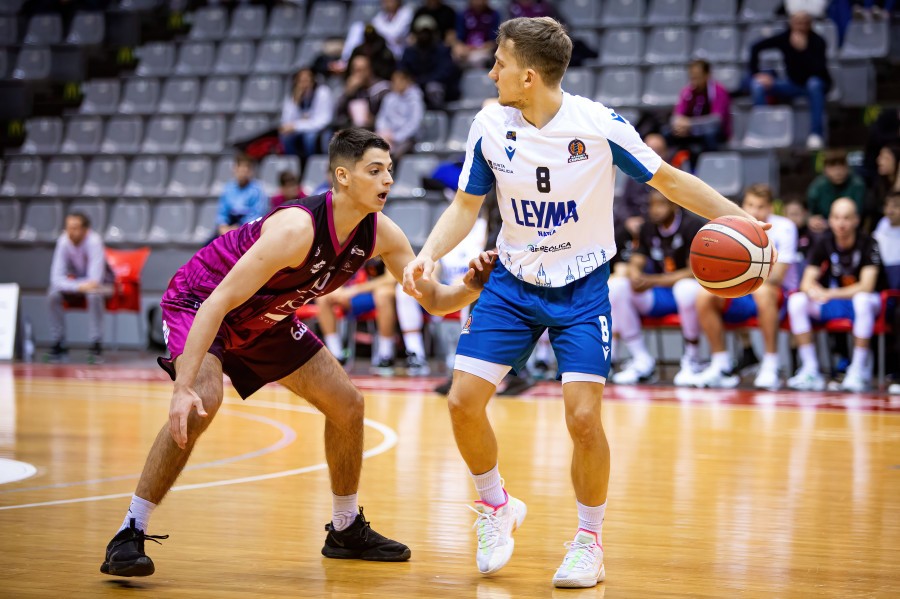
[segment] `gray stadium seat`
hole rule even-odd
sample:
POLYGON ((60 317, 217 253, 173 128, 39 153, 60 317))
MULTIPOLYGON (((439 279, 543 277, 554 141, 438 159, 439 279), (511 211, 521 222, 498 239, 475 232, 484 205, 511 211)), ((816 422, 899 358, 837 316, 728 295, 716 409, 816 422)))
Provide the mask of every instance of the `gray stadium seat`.
POLYGON ((300 164, 298 156, 280 155, 269 155, 264 158, 260 164, 258 172, 258 177, 266 192, 269 196, 274 195, 278 190, 279 173, 288 170, 299 176, 300 172, 300 164))
POLYGON ((233 12, 231 16, 231 23, 227 35, 230 38, 241 39, 258 39, 262 37, 265 29, 266 19, 266 10, 264 6, 256 5, 239 5, 233 12))
POLYGON ((836 24, 829 19, 813 21, 812 29, 825 40, 827 49, 826 53, 828 58, 834 58, 838 52, 838 33, 836 24))
POLYGON ((688 82, 688 74, 684 66, 668 66, 666 67, 655 67, 646 74, 644 82, 644 90, 641 101, 646 105, 657 106, 672 106, 676 104, 681 90, 688 82))
POLYGON ((214 168, 212 180, 207 195, 212 196, 219 196, 225 184, 233 179, 233 173, 234 161, 233 157, 227 156, 222 156, 217 161, 214 168))
POLYGON ((417 141, 415 147, 415 152, 432 152, 443 144, 446 138, 449 125, 449 120, 446 112, 439 110, 427 110, 424 115, 422 123, 417 136, 417 141))
POLYGON ((431 177, 439 163, 438 157, 433 155, 407 155, 400 162, 396 170, 395 178, 389 194, 391 198, 424 197, 425 193, 422 180, 427 177, 431 177))
POLYGON ((604 8, 602 21, 604 26, 629 25, 638 25, 642 23, 644 19, 645 0, 606 0, 604 3, 604 8))
POLYGON ((19 12, 23 5, 26 0, 0 0, 0 14, 13 15, 19 12))
POLYGON ((445 145, 437 150, 439 151, 458 152, 465 151, 469 131, 477 110, 456 111, 451 118, 449 132, 445 145))
POLYGON ((177 116, 167 116, 163 117, 153 117, 148 121, 144 141, 141 147, 143 153, 164 153, 173 154, 181 152, 181 145, 184 134, 184 120, 177 116))
POLYGON ((775 18, 777 10, 782 6, 784 0, 744 0, 740 15, 741 19, 747 21, 763 21, 775 18))
POLYGON ((37 194, 43 179, 43 164, 40 158, 29 156, 12 156, 6 160, 3 184, 0 188, 0 195, 9 196, 25 196, 37 194))
POLYGON ((234 112, 237 108, 240 97, 240 79, 237 77, 208 77, 204 84, 199 104, 199 111, 206 113, 213 113, 234 112))
POLYGON ((727 196, 737 196, 743 191, 743 173, 741 155, 737 152, 705 152, 699 156, 696 169, 696 175, 702 180, 708 184, 721 194, 727 196))
POLYGON ((61 43, 63 38, 63 24, 61 15, 57 14, 40 14, 33 16, 29 20, 23 43, 31 45, 45 45, 61 43))
POLYGON ((118 157, 97 157, 92 159, 88 166, 87 172, 81 194, 87 196, 117 196, 123 192, 126 178, 126 163, 124 158, 118 157))
POLYGON ((350 8, 350 12, 347 18, 347 23, 352 24, 357 22, 366 23, 371 23, 373 18, 381 9, 380 3, 368 2, 353 2, 350 8))
POLYGON ((128 178, 122 195, 131 196, 158 196, 163 194, 168 180, 168 162, 165 158, 157 156, 139 156, 134 159, 130 165, 128 178))
POLYGON ((138 152, 143 134, 143 122, 140 117, 132 116, 114 116, 107 123, 104 139, 101 148, 101 153, 122 154, 132 154, 138 152))
POLYGON ((61 233, 63 227, 64 215, 63 205, 60 199, 33 199, 26 202, 24 208, 24 214, 21 228, 18 235, 18 239, 24 241, 39 241, 46 242, 55 241, 61 233))
POLYGON ((307 37, 301 40, 298 44, 296 57, 294 61, 294 69, 312 66, 317 57, 322 53, 324 43, 324 39, 312 38, 307 37))
POLYGON ((195 206, 193 201, 188 199, 165 199, 154 202, 152 210, 152 220, 147 239, 150 243, 189 242, 195 230, 195 206))
POLYGON ((6 48, 0 48, 0 78, 6 78, 9 68, 9 57, 6 48))
POLYGON ((557 4, 554 3, 560 14, 567 23, 574 25, 576 24, 581 27, 598 27, 601 23, 601 3, 595 0, 563 0, 557 4))
POLYGON ((794 131, 793 118, 793 112, 790 106, 754 106, 751 110, 746 133, 743 140, 743 144, 748 147, 763 148, 787 147, 791 145, 794 131))
POLYGON ((344 37, 347 31, 346 8, 343 3, 329 0, 315 2, 311 7, 306 30, 306 36, 325 38, 337 36, 344 37))
POLYGON ((272 120, 268 115, 260 114, 239 114, 235 116, 230 125, 227 138, 228 143, 232 143, 251 139, 264 132, 272 128, 273 124, 272 120))
POLYGON ((633 68, 609 68, 602 71, 594 99, 607 106, 616 108, 620 105, 632 105, 640 103, 641 82, 641 74, 639 69, 633 68))
POLYGON ((223 150, 225 139, 225 119, 221 116, 194 116, 190 121, 182 150, 186 153, 217 153, 223 150))
POLYGON ((282 79, 274 76, 251 76, 246 79, 239 109, 244 112, 276 112, 281 109, 282 99, 282 79))
POLYGON ((641 114, 639 110, 634 108, 616 108, 615 110, 618 115, 628 121, 628 123, 633 125, 639 122, 641 114))
POLYGON ((650 0, 646 18, 646 22, 651 25, 663 25, 682 24, 690 21, 690 13, 692 0, 650 0))
POLYGON ((215 58, 215 45, 211 42, 187 42, 180 46, 174 72, 183 75, 203 75, 207 74, 212 70, 215 58))
POLYGON ((209 6, 197 9, 193 15, 193 21, 189 36, 190 39, 199 40, 219 40, 225 37, 228 21, 227 9, 222 6, 209 6))
POLYGON ((80 194, 84 179, 84 163, 81 157, 64 157, 58 156, 50 159, 46 166, 44 180, 40 191, 41 195, 52 196, 70 196, 80 194))
POLYGON ((196 157, 180 157, 175 160, 172 169, 171 179, 166 190, 166 196, 195 197, 207 195, 212 172, 212 162, 209 157, 198 156, 196 157))
POLYGON ((127 79, 122 91, 122 98, 119 105, 119 112, 127 114, 152 114, 156 112, 160 94, 160 83, 158 79, 146 77, 127 79))
POLYGON ((12 45, 18 43, 18 18, 15 16, 0 16, 0 40, 3 40, 3 43, 12 45))
POLYGON ((691 47, 690 31, 684 27, 661 27, 651 31, 648 38, 645 59, 648 63, 659 64, 687 63, 691 47))
POLYGON ((328 165, 328 155, 313 155, 308 158, 302 175, 301 184, 301 188, 305 194, 310 195, 324 183, 329 180, 328 165))
POLYGON ((389 198, 383 209, 383 213, 396 223, 406 235, 413 247, 417 248, 423 246, 431 227, 431 207, 428 201, 423 199, 401 200, 393 200, 389 198))
POLYGON ((20 222, 21 222, 22 210, 21 201, 14 199, 4 199, 0 201, 0 241, 10 241, 15 239, 18 235, 20 222))
POLYGON ((164 0, 119 0, 118 4, 118 8, 125 11, 144 12, 155 10, 161 6, 164 0))
POLYGON ((293 69, 295 53, 295 47, 293 42, 289 40, 279 39, 273 39, 261 42, 258 48, 256 59, 253 68, 253 73, 264 74, 272 73, 283 74, 290 73, 293 69))
POLYGON ((712 78, 718 81, 730 92, 734 92, 740 89, 745 69, 738 65, 712 65, 711 70, 711 74, 712 78))
POLYGON ((120 93, 120 84, 118 79, 93 79, 84 83, 82 87, 84 97, 80 106, 80 112, 83 114, 112 114, 116 112, 119 103, 120 93))
POLYGON ((463 74, 460 83, 460 101, 455 103, 457 108, 480 108, 485 99, 497 97, 497 89, 495 83, 488 75, 489 71, 485 69, 468 69, 463 74))
POLYGON ((737 10, 737 0, 695 0, 693 16, 694 23, 734 23, 737 10))
POLYGON ((585 97, 589 99, 592 95, 596 85, 593 72, 591 69, 584 67, 571 67, 565 72, 562 83, 562 88, 568 93, 585 97))
POLYGON ((174 68, 176 57, 176 48, 174 43, 170 42, 154 42, 143 45, 137 52, 139 61, 134 74, 142 77, 153 76, 166 76, 171 74, 174 68))
POLYGON ((47 154, 56 153, 61 145, 64 132, 62 119, 57 117, 40 117, 29 119, 26 123, 26 139, 19 151, 25 154, 47 154))
POLYGON ((66 38, 66 42, 70 44, 84 46, 98 46, 103 43, 105 35, 105 17, 103 12, 78 12, 73 19, 69 32, 66 38))
POLYGON ((240 74, 242 75, 250 73, 253 66, 254 52, 254 43, 244 40, 229 40, 221 44, 219 48, 213 70, 216 74, 240 74))
POLYGON ((15 67, 12 74, 12 78, 28 81, 41 81, 49 79, 51 71, 51 52, 49 48, 45 47, 23 47, 18 54, 16 61, 15 67))
POLYGON ((104 237, 106 241, 114 243, 119 242, 140 243, 146 239, 148 225, 150 221, 150 205, 148 201, 143 199, 120 199, 115 202, 111 210, 109 224, 104 237))
POLYGON ((738 34, 737 29, 729 25, 701 27, 694 39, 693 58, 721 62, 734 62, 738 60, 738 34))
POLYGON ((633 65, 638 64, 643 60, 644 50, 644 35, 642 30, 635 28, 617 28, 608 30, 604 34, 602 46, 600 50, 600 63, 606 65, 633 65))
POLYGON ((75 116, 67 120, 65 137, 60 148, 61 153, 95 154, 99 152, 103 136, 103 125, 102 118, 98 116, 75 116))
POLYGON ((293 3, 283 3, 273 7, 270 14, 268 27, 265 35, 270 38, 300 38, 305 30, 306 10, 305 6, 301 7, 293 3))
POLYGON ((102 199, 85 199, 74 200, 69 206, 67 212, 69 214, 77 212, 83 213, 90 219, 91 229, 97 231, 101 232, 105 230, 108 216, 107 211, 106 201, 102 199))
POLYGON ((843 45, 840 51, 840 58, 845 59, 861 59, 882 58, 886 57, 890 48, 890 24, 886 21, 872 22, 868 21, 852 20, 846 31, 843 45))
POLYGON ((157 111, 159 113, 191 113, 195 111, 200 95, 200 84, 198 79, 190 77, 182 78, 168 78, 163 86, 157 111))
POLYGON ((204 243, 210 239, 215 233, 215 223, 218 211, 218 199, 208 199, 201 202, 197 210, 196 223, 191 239, 192 243, 204 243))

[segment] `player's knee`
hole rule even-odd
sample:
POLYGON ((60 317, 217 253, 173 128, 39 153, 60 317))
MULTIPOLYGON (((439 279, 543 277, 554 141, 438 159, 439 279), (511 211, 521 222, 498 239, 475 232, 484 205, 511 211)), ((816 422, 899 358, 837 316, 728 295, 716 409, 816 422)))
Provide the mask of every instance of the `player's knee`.
POLYGON ((791 295, 788 299, 788 311, 793 314, 806 312, 809 302, 809 298, 807 294, 803 292, 798 292, 791 295))
POLYGON ((604 437, 599 409, 596 409, 592 406, 586 405, 573 408, 567 411, 566 418, 567 427, 574 443, 581 448, 591 448, 601 443, 604 437))
POLYGON ((681 308, 695 305, 699 289, 699 285, 694 278, 678 280, 673 287, 673 293, 677 305, 681 308))
POLYGON ((625 277, 616 277, 609 280, 608 285, 610 302, 616 302, 627 301, 631 294, 631 281, 625 277))
POLYGON ((448 406, 452 420, 456 422, 464 422, 474 420, 485 413, 484 407, 479 405, 475 402, 469 400, 464 393, 460 393, 458 389, 451 388, 448 398, 448 406))

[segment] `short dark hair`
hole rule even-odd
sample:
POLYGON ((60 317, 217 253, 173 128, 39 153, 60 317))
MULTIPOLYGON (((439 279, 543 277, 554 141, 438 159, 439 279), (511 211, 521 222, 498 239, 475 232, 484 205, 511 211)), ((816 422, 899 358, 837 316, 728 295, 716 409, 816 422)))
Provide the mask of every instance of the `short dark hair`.
POLYGON ((76 211, 68 214, 67 217, 78 218, 81 222, 83 228, 90 228, 91 224, 90 218, 84 213, 76 211))
POLYGON ((885 205, 891 202, 900 202, 900 191, 890 191, 886 196, 884 201, 885 205))
POLYGON ((768 204, 772 204, 774 200, 774 195, 769 185, 760 183, 754 184, 747 187, 745 191, 745 195, 752 195, 756 197, 763 198, 768 204))
POLYGON ((339 130, 331 139, 329 145, 329 169, 332 174, 338 166, 352 166, 361 160, 366 151, 371 148, 375 148, 390 151, 390 146, 388 142, 373 132, 358 127, 339 130))
POLYGON ((243 164, 252 168, 255 166, 254 161, 250 156, 244 153, 240 153, 235 156, 234 163, 235 166, 243 164))
POLYGON ((541 76, 547 85, 559 85, 571 59, 573 44, 563 25, 551 17, 540 17, 534 18, 520 17, 503 22, 499 29, 497 40, 498 46, 507 40, 512 42, 512 53, 518 64, 523 69, 534 68, 541 76))
POLYGON ((295 173, 289 170, 279 172, 279 185, 282 186, 299 183, 299 179, 295 173))
POLYGON ((783 199, 782 202, 783 207, 787 207, 788 205, 795 204, 801 206, 804 210, 808 210, 806 200, 801 194, 795 193, 786 195, 783 199))
POLYGON ((842 149, 829 149, 824 152, 823 161, 824 166, 839 165, 847 165, 847 157, 848 159, 847 151, 842 149))
POLYGON ((689 68, 697 67, 701 68, 704 73, 708 75, 711 71, 711 67, 709 62, 703 59, 694 59, 689 64, 689 68))

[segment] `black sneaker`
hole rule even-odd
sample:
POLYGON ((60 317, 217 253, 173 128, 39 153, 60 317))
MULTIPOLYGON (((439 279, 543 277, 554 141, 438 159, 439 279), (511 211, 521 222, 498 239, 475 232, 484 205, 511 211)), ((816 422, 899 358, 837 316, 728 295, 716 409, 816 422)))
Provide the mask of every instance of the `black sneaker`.
POLYGON ((447 396, 452 385, 452 376, 444 382, 434 388, 434 392, 444 396, 447 396))
POLYGON ((359 513, 353 523, 343 531, 336 531, 331 523, 325 524, 325 529, 328 533, 321 554, 328 558, 341 559, 359 559, 369 561, 396 562, 409 560, 411 552, 407 546, 383 536, 373 530, 369 522, 365 520, 362 507, 359 507, 359 513))
POLYGON ((159 544, 158 539, 167 539, 169 535, 148 535, 135 527, 135 519, 131 519, 129 528, 123 529, 113 537, 107 547, 105 560, 100 569, 102 573, 106 574, 126 577, 141 576, 148 576, 154 573, 155 569, 153 562, 144 552, 144 541, 148 539, 159 544))
POLYGON ((752 368, 759 364, 759 360, 752 348, 753 347, 745 347, 741 356, 733 370, 735 374, 745 375, 750 374, 752 368))
POLYGON ((97 341, 92 344, 88 351, 88 363, 93 364, 99 364, 103 363, 103 355, 101 342, 97 341))
POLYGON ((56 342, 45 357, 46 361, 53 362, 62 362, 68 360, 68 348, 61 342, 56 342))
POLYGON ((393 359, 387 358, 383 358, 377 362, 377 364, 372 367, 372 374, 380 376, 393 376, 394 372, 393 359))
POLYGON ((413 377, 426 376, 430 375, 430 367, 426 359, 410 352, 407 352, 406 363, 406 370, 407 376, 413 377))
POLYGON ((512 374, 507 377, 507 386, 501 391, 496 394, 499 396, 516 396, 535 386, 536 382, 532 378, 513 375, 512 374))

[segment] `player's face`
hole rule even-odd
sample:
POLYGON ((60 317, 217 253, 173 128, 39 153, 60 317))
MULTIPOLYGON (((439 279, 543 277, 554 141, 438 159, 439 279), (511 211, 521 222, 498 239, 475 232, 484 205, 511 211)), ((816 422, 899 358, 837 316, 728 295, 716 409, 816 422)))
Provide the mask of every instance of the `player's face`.
POLYGON ((747 194, 742 201, 742 208, 758 221, 766 222, 772 210, 771 204, 764 198, 751 194, 747 194))
POLYGON ((380 211, 383 207, 393 181, 392 174, 392 162, 388 152, 377 148, 370 148, 364 154, 361 160, 357 162, 349 178, 349 191, 351 196, 362 202, 373 211, 380 211))
POLYGON ((489 74, 490 78, 494 80, 498 89, 499 103, 504 106, 521 107, 523 93, 521 81, 522 71, 512 54, 511 47, 512 42, 505 40, 498 48, 495 54, 495 63, 489 74))

